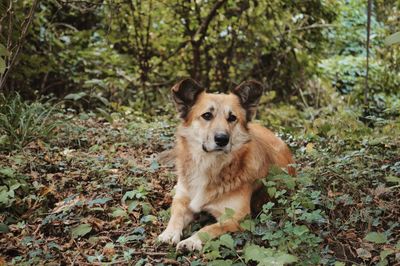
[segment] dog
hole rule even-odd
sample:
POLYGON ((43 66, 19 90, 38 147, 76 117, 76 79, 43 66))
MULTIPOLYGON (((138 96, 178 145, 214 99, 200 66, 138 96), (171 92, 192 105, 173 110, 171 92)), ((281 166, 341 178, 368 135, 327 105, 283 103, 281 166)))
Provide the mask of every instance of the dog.
POLYGON ((207 93, 203 87, 193 79, 188 78, 181 81, 172 87, 172 97, 181 118, 181 123, 176 132, 176 145, 174 149, 177 177, 177 182, 171 208, 171 216, 167 227, 158 237, 158 241, 176 244, 178 250, 202 250, 201 232, 207 233, 212 239, 225 233, 241 230, 239 222, 250 213, 250 203, 253 192, 260 187, 258 180, 266 177, 271 166, 275 165, 282 168, 286 168, 289 174, 295 175, 295 171, 291 164, 295 163, 287 145, 269 130, 262 126, 251 122, 263 91, 263 85, 256 81, 243 82, 232 90, 230 94, 217 94, 207 93), (181 240, 183 229, 193 220, 194 214, 203 211, 208 212, 218 220, 226 211, 226 207, 234 210, 233 217, 204 227, 185 240, 181 240))

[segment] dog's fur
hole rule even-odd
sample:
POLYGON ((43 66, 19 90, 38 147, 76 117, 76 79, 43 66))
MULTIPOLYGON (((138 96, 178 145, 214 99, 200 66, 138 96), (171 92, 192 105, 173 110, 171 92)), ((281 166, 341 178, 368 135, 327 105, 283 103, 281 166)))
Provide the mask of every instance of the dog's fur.
POLYGON ((293 164, 292 155, 286 144, 267 129, 250 121, 254 114, 258 103, 263 91, 262 85, 255 81, 244 82, 235 88, 229 95, 223 94, 210 94, 205 92, 204 88, 192 79, 185 79, 175 85, 172 89, 173 98, 182 120, 176 135, 175 159, 178 179, 172 204, 170 220, 166 229, 158 238, 160 241, 177 244, 177 249, 201 250, 202 244, 198 232, 181 242, 182 230, 193 220, 193 214, 202 211, 206 211, 210 213, 217 219, 225 213, 226 208, 234 209, 234 214, 232 218, 204 227, 199 231, 207 233, 212 237, 216 237, 227 232, 232 232, 240 230, 239 221, 250 213, 250 202, 253 191, 259 187, 257 180, 266 177, 269 169, 273 164, 287 169, 290 174, 294 175, 294 169, 288 164, 293 164), (229 142, 225 145, 218 145, 216 135, 229 136, 229 142))

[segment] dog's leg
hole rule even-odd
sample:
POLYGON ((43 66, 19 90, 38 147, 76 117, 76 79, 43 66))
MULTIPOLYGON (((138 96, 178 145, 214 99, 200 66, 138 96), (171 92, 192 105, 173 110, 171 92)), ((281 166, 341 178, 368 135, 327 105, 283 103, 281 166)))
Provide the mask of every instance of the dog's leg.
POLYGON ((182 196, 178 198, 176 196, 173 200, 171 210, 171 217, 168 223, 167 227, 163 232, 163 233, 159 235, 158 240, 162 242, 172 243, 176 244, 181 240, 182 231, 186 225, 187 226, 193 219, 193 212, 188 208, 190 200, 189 197, 182 196))
POLYGON ((223 199, 216 202, 208 206, 209 210, 213 215, 214 217, 218 219, 225 213, 225 209, 228 208, 235 210, 233 217, 226 220, 215 223, 204 227, 190 237, 178 243, 177 248, 178 249, 197 250, 201 250, 202 246, 202 242, 198 234, 204 233, 208 234, 212 239, 226 233, 231 232, 235 232, 240 230, 240 222, 246 215, 250 214, 250 206, 251 188, 245 187, 241 189, 231 193, 231 195, 226 195, 223 199))
POLYGON ((231 232, 235 232, 240 230, 239 221, 242 219, 232 219, 222 223, 218 223, 212 224, 201 229, 196 233, 190 237, 178 243, 177 248, 179 250, 186 249, 191 251, 196 250, 201 250, 202 246, 202 242, 198 234, 204 233, 208 234, 212 239, 226 233, 231 232))

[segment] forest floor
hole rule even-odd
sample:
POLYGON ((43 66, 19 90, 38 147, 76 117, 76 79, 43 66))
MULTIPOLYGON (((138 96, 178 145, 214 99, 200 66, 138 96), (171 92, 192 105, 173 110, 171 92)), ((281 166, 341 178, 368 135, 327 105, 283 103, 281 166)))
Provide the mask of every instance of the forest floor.
MULTIPOLYGON (((295 181, 279 172, 266 179, 266 191, 271 199, 256 218, 246 220, 243 224, 244 231, 208 241, 202 253, 176 254, 174 247, 157 243, 156 238, 165 227, 168 219, 175 177, 172 165, 162 166, 156 160, 158 153, 173 147, 175 122, 158 121, 148 122, 122 118, 110 121, 92 114, 69 115, 65 125, 59 128, 56 137, 48 141, 34 141, 21 150, 0 154, 0 176, 4 179, 18 180, 10 198, 12 202, 0 212, 0 264, 93 265, 202 265, 208 263, 215 265, 241 265, 274 262, 278 265, 286 263, 340 265, 352 264, 359 265, 392 265, 400 262, 400 138, 398 120, 389 120, 373 128, 368 127, 343 111, 293 131, 280 134, 294 152, 297 163, 298 176, 295 181)), ((207 215, 200 215, 199 220, 184 232, 186 237, 209 220, 207 215)))

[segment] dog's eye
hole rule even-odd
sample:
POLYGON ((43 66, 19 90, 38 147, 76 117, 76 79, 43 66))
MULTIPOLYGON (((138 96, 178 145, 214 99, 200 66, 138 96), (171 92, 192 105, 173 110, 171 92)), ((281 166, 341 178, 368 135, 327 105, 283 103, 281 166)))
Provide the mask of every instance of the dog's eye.
POLYGON ((213 114, 211 112, 207 112, 201 115, 203 119, 204 119, 208 121, 212 119, 213 118, 213 114))
POLYGON ((229 116, 227 120, 229 122, 233 122, 237 120, 237 117, 235 115, 231 114, 229 114, 229 116))

